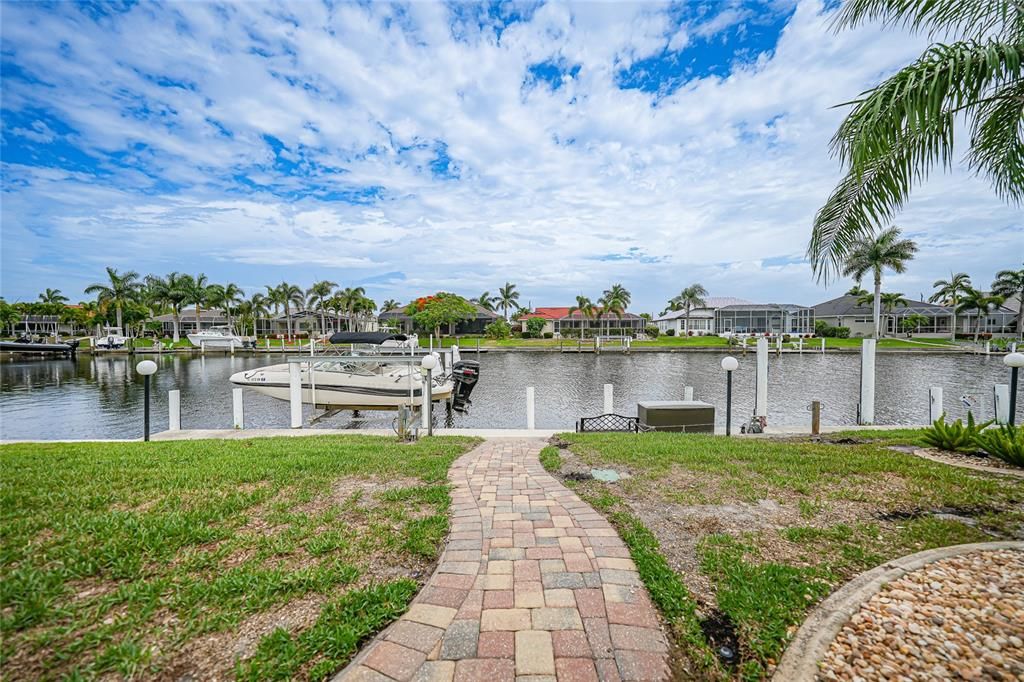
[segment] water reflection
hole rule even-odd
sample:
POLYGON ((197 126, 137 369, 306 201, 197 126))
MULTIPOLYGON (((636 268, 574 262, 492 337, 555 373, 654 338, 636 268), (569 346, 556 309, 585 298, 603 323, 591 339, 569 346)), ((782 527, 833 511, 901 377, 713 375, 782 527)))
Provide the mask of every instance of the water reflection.
MULTIPOLYGON (((635 415, 637 400, 681 399, 684 386, 694 386, 696 398, 715 404, 723 423, 725 383, 718 353, 651 353, 588 355, 545 353, 491 353, 481 355, 482 373, 469 415, 438 415, 438 425, 490 428, 524 428, 526 386, 536 387, 536 423, 539 428, 571 428, 579 416, 601 413, 604 383, 615 384, 615 411, 635 415)), ((117 438, 141 436, 142 379, 133 370, 137 357, 84 355, 74 359, 17 359, 0 362, 0 436, 6 439, 117 438)), ((947 412, 954 418, 966 415, 961 395, 973 404, 976 415, 990 417, 993 411, 992 385, 1009 381, 1000 357, 936 355, 878 354, 876 419, 879 424, 920 424, 927 419, 927 392, 930 385, 944 388, 947 412)), ((855 355, 807 354, 770 358, 769 423, 776 425, 809 424, 809 401, 823 401, 823 424, 853 424, 856 417, 860 359, 855 355)), ((167 428, 167 390, 181 390, 183 428, 229 428, 231 423, 231 387, 227 378, 234 372, 280 361, 280 356, 153 356, 159 367, 154 379, 153 429, 167 428)), ((288 427, 288 404, 247 390, 245 396, 245 423, 251 427, 288 427)), ((734 374, 734 424, 742 420, 753 411, 755 355, 738 356, 740 367, 734 374)), ((390 427, 394 413, 364 412, 356 417, 347 411, 318 425, 335 428, 390 427)), ((1024 421, 1024 399, 1018 399, 1018 421, 1024 421)))

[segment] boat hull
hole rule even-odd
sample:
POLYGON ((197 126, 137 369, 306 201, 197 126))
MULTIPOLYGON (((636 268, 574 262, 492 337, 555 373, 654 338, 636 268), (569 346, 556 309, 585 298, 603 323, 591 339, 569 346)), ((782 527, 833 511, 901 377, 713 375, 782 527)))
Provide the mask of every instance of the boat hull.
MULTIPOLYGON (((370 410, 389 410, 405 405, 419 406, 423 405, 422 382, 414 382, 411 392, 407 378, 392 376, 383 381, 378 377, 365 377, 326 372, 315 372, 312 385, 307 371, 302 371, 302 403, 314 404, 328 407, 370 410)), ((290 385, 287 365, 236 373, 230 377, 231 383, 283 401, 290 401, 290 385)), ((432 401, 442 401, 451 398, 453 386, 450 381, 434 387, 431 394, 432 401)))
POLYGON ((70 344, 64 343, 34 343, 11 341, 13 342, 4 341, 0 343, 0 352, 6 352, 22 354, 70 354, 75 351, 75 347, 70 344))
POLYGON ((231 349, 232 347, 241 349, 243 346, 243 340, 239 337, 213 336, 199 336, 191 334, 186 336, 194 347, 199 348, 204 347, 208 349, 231 349))

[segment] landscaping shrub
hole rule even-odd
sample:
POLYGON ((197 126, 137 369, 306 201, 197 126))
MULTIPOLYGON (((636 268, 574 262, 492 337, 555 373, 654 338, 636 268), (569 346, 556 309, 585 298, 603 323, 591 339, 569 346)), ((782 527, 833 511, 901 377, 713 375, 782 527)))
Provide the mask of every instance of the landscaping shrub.
POLYGON ((676 332, 674 328, 670 328, 665 332, 666 336, 675 336, 676 332))
POLYGON ((978 434, 976 438, 976 445, 992 456, 1013 465, 1024 467, 1024 426, 1016 427, 1005 424, 995 429, 989 429, 978 434))
POLYGON ((529 339, 534 338, 534 333, 529 331, 523 331, 519 336, 523 339, 529 339))
POLYGON ((845 339, 850 337, 850 328, 843 326, 832 326, 821 320, 815 321, 815 335, 819 337, 832 338, 841 338, 845 339))
POLYGON ((991 420, 977 424, 974 419, 972 412, 968 412, 968 420, 965 426, 960 418, 951 424, 946 424, 944 414, 934 422, 932 427, 926 430, 922 437, 923 441, 930 446, 949 451, 959 451, 968 452, 978 449, 977 440, 981 431, 994 422, 991 420))
POLYGON ((510 326, 504 319, 498 318, 485 327, 485 333, 489 338, 496 339, 505 339, 509 337, 510 331, 510 326))
POLYGON ((526 323, 526 329, 532 336, 532 338, 540 338, 543 332, 546 322, 543 318, 530 318, 526 323))
POLYGON ((543 338, 548 339, 550 339, 554 337, 554 333, 549 331, 545 331, 547 332, 543 332, 543 338))
POLYGON ((655 325, 649 325, 645 327, 645 331, 646 335, 652 338, 657 338, 660 334, 659 328, 655 325))

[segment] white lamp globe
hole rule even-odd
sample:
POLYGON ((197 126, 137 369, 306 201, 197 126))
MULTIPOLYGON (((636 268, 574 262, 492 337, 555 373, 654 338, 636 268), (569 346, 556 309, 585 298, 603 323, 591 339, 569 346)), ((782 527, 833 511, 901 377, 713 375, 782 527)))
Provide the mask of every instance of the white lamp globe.
POLYGON ((421 367, 426 370, 430 371, 437 367, 438 361, 437 357, 433 354, 426 354, 421 360, 421 367))
POLYGON ((722 369, 728 372, 735 371, 738 367, 738 361, 735 357, 727 356, 721 360, 721 365, 722 369))
POLYGON ((1014 352, 1016 353, 1011 353, 1004 356, 1003 361, 1006 366, 1013 368, 1017 368, 1024 367, 1024 353, 1014 352))
POLYGON ((151 360, 143 360, 137 364, 136 369, 139 375, 147 376, 155 374, 158 368, 156 363, 151 360))

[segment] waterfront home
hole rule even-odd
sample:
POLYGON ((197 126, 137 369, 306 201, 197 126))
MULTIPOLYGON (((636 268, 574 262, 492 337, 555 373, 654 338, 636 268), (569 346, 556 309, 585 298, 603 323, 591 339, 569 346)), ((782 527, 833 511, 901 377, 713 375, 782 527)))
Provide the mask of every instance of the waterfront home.
MULTIPOLYGON (((815 320, 820 320, 833 327, 849 327, 851 337, 870 337, 873 333, 873 312, 871 302, 859 303, 861 296, 845 295, 813 305, 815 320)), ((908 301, 906 306, 896 306, 890 314, 882 309, 882 324, 883 334, 894 335, 902 332, 904 319, 912 315, 919 315, 928 319, 919 326, 915 334, 924 337, 949 335, 951 331, 952 311, 947 307, 922 301, 908 301)))
MULTIPOLYGON (((501 315, 476 304, 472 304, 476 309, 476 314, 472 317, 460 321, 449 327, 448 335, 470 335, 483 334, 486 327, 492 322, 498 319, 501 315)), ((417 330, 412 317, 405 312, 406 305, 400 308, 379 314, 377 319, 380 326, 390 329, 394 329, 402 333, 410 334, 417 331, 430 333, 434 330, 417 330)))
POLYGON ((714 322, 716 333, 721 334, 729 333, 746 334, 814 334, 815 311, 810 307, 793 304, 758 304, 744 303, 724 306, 716 310, 714 322))
POLYGON ((583 331, 585 335, 604 334, 623 334, 636 335, 643 331, 648 322, 642 316, 627 312, 617 315, 613 313, 604 313, 586 319, 579 310, 570 312, 570 307, 538 307, 533 311, 525 313, 517 317, 522 330, 526 331, 528 319, 541 318, 546 322, 542 332, 575 337, 583 331))
MULTIPOLYGON (((889 313, 882 309, 882 335, 896 335, 905 334, 904 321, 912 315, 922 316, 926 320, 914 328, 913 335, 927 338, 947 336, 951 333, 954 315, 950 307, 923 301, 907 300, 905 305, 895 306, 889 313)), ((846 295, 814 305, 814 320, 820 320, 831 326, 850 328, 850 337, 870 337, 873 332, 873 314, 871 302, 858 303, 860 296, 846 295)), ((1015 335, 1016 313, 1011 307, 1004 305, 984 315, 979 333, 1001 336, 1015 335)), ((978 331, 978 310, 956 313, 956 333, 971 336, 978 331)))
POLYGON ((693 335, 712 335, 716 333, 715 326, 715 311, 720 308, 731 305, 747 305, 751 303, 743 299, 732 297, 710 297, 705 300, 705 307, 690 309, 688 322, 685 310, 667 311, 653 321, 663 335, 670 331, 675 335, 687 335, 687 330, 693 335))

